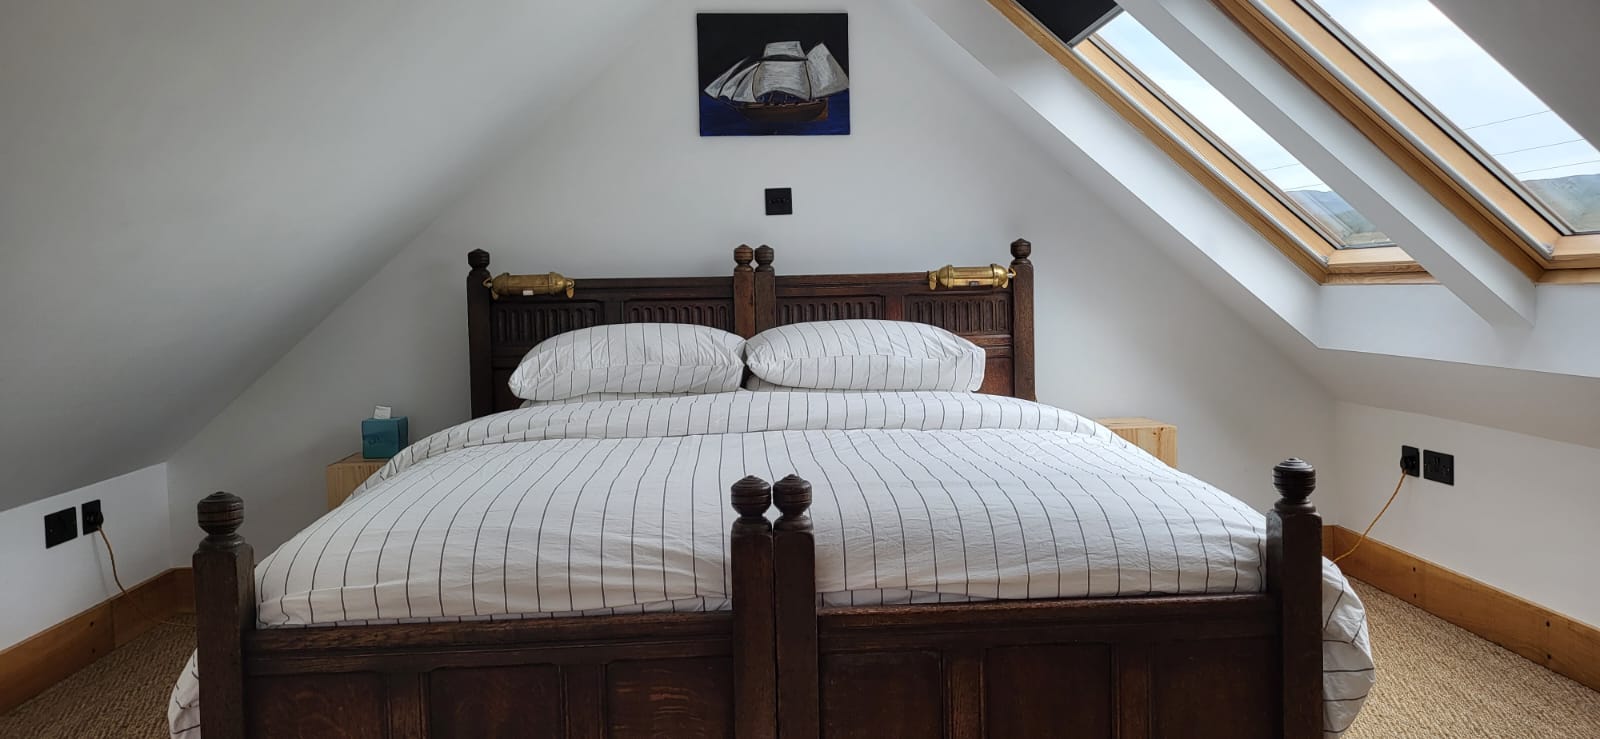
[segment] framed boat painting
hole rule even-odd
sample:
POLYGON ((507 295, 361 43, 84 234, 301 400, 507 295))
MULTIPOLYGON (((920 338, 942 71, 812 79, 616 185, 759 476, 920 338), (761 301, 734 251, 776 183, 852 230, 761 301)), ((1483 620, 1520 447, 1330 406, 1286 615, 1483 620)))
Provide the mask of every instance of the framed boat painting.
POLYGON ((698 41, 700 131, 702 136, 847 135, 850 131, 850 110, 848 28, 846 13, 701 13, 697 15, 698 41))

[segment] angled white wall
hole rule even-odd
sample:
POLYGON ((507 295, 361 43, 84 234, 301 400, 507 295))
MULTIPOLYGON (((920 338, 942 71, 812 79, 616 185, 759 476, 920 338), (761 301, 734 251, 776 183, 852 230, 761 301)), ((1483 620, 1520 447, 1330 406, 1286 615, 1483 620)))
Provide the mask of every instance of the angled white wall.
POLYGON ((1399 497, 1372 532, 1372 537, 1590 624, 1600 624, 1600 593, 1592 565, 1600 556, 1600 542, 1593 534, 1594 522, 1600 519, 1600 449, 1569 444, 1453 421, 1341 402, 1336 413, 1337 459, 1343 473, 1339 507, 1329 518, 1359 532, 1380 509, 1398 481, 1398 448, 1403 444, 1455 454, 1455 486, 1409 477, 1399 497))
POLYGON ((1 510, 165 460, 426 224, 509 128, 548 109, 610 60, 613 39, 653 0, 572 3, 553 0, 471 0, 443 3, 416 0, 80 2, 7 3, 0 26, 0 369, 0 465, 9 471, 0 491, 1 510), (89 451, 71 464, 37 464, 65 445, 89 451))
POLYGON ((481 247, 493 253, 495 268, 523 272, 556 270, 572 276, 725 274, 731 270, 731 249, 742 242, 772 244, 783 272, 900 271, 1005 260, 1007 241, 1023 235, 1036 244, 1039 387, 1042 399, 1093 415, 1150 415, 1179 423, 1183 467, 1261 507, 1272 500, 1268 469, 1285 456, 1330 457, 1332 400, 1321 388, 1098 197, 1096 190, 1036 148, 964 81, 948 73, 950 45, 931 43, 897 7, 878 2, 737 2, 717 10, 848 10, 851 14, 852 135, 847 137, 702 139, 696 134, 694 1, 668 1, 641 25, 650 30, 621 45, 611 68, 552 120, 500 155, 503 165, 474 186, 186 445, 170 462, 175 560, 192 549, 193 501, 211 490, 228 489, 247 498, 246 533, 263 553, 321 514, 324 465, 358 448, 358 422, 379 402, 411 415, 414 438, 466 417, 465 251, 481 247), (763 216, 760 192, 770 186, 794 187, 795 216, 763 216))

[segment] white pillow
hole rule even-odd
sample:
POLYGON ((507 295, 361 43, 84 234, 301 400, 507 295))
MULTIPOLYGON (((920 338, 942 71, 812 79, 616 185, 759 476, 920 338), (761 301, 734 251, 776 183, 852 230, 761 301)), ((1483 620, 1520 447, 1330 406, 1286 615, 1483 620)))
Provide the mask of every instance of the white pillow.
POLYGON ((852 390, 943 390, 976 391, 982 384, 986 358, 984 350, 966 339, 940 328, 915 322, 875 320, 842 320, 791 324, 761 332, 746 343, 747 362, 752 372, 765 382, 796 388, 852 390))
POLYGON ((537 401, 559 400, 595 393, 707 393, 728 392, 738 389, 743 372, 744 339, 727 331, 698 325, 662 323, 636 323, 597 326, 564 333, 543 341, 530 350, 510 377, 509 385, 516 397, 537 401))

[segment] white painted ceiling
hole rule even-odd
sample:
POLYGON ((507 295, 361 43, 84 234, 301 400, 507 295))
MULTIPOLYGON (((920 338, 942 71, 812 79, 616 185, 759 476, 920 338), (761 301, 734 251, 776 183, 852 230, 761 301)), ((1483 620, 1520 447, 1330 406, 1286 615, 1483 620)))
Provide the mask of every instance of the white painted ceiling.
MULTIPOLYGON (((431 1, 54 0, 8 4, 0 14, 0 453, 0 510, 164 460, 403 246, 494 156, 511 132, 526 132, 601 69, 656 0, 507 0, 431 1)), ((1571 405, 1496 400, 1491 388, 1545 382, 1537 374, 1315 349, 1288 331, 1264 331, 1343 399, 1457 418, 1600 445, 1600 428, 1571 405), (1470 408, 1444 389, 1481 388, 1470 408)), ((1600 5, 1586 0, 1553 0, 1540 13, 1497 0, 1435 0, 1580 129, 1600 133, 1600 112, 1585 65, 1572 63, 1600 23, 1600 5)), ((1582 395, 1595 389, 1594 381, 1551 376, 1549 388, 1582 395)))
POLYGON ((5 4, 0 11, 0 420, 0 510, 165 459, 420 229, 511 130, 533 124, 607 63, 609 40, 628 37, 632 20, 655 0, 473 0, 462 2, 371 0, 54 0, 5 4))

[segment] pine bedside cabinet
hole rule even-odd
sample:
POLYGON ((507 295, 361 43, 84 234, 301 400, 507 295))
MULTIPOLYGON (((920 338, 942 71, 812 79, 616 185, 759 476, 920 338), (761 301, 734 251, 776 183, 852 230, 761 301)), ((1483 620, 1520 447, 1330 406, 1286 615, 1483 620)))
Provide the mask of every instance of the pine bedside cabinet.
POLYGON ((358 452, 329 465, 326 469, 327 481, 327 503, 329 511, 334 509, 347 499, 352 492, 390 460, 384 459, 366 459, 358 452))
POLYGON ((1107 427, 1115 434, 1132 443, 1173 468, 1177 468, 1177 431, 1176 426, 1146 418, 1133 417, 1097 418, 1099 423, 1107 427))

